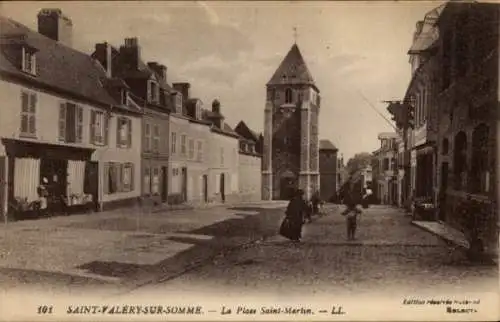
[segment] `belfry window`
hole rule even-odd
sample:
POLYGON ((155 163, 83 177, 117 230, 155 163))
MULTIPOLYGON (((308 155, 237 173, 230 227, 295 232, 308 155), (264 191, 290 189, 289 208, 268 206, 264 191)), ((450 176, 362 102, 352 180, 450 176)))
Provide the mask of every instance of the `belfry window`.
POLYGON ((293 93, 291 88, 287 88, 285 91, 285 103, 292 103, 293 101, 293 93))

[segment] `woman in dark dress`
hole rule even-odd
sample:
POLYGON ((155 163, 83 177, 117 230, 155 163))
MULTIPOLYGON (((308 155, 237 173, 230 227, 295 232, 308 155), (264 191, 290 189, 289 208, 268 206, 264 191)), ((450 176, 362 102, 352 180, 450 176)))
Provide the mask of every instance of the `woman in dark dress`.
POLYGON ((303 198, 304 192, 299 189, 289 203, 286 212, 286 216, 285 220, 289 223, 286 225, 282 226, 282 235, 294 241, 300 241, 301 237, 302 227, 304 223, 304 215, 307 210, 307 204, 303 198))

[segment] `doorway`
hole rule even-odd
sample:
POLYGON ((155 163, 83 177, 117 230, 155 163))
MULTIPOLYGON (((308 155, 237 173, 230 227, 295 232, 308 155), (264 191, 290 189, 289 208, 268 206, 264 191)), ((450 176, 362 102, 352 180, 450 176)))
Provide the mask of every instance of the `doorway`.
POLYGON ((439 220, 444 221, 445 221, 446 217, 446 193, 448 185, 449 167, 449 166, 448 162, 442 162, 441 167, 441 178, 439 194, 439 220))
POLYGON ((99 186, 99 166, 98 162, 94 161, 87 161, 85 167, 84 190, 85 193, 92 195, 93 207, 95 211, 99 210, 98 190, 99 186))
POLYGON ((187 169, 188 168, 185 167, 181 168, 181 189, 182 201, 185 202, 187 201, 187 169))
POLYGON ((165 203, 167 201, 168 191, 168 169, 166 166, 162 166, 161 169, 161 178, 162 182, 161 195, 161 199, 162 203, 165 203))
POLYGON ((225 174, 223 173, 221 173, 220 178, 220 190, 221 200, 224 204, 225 200, 225 174))
POLYGON ((206 204, 208 201, 208 177, 207 175, 203 175, 202 178, 203 199, 206 204))
POLYGON ((280 199, 283 200, 289 200, 293 197, 296 186, 296 181, 292 178, 282 178, 280 181, 280 199))

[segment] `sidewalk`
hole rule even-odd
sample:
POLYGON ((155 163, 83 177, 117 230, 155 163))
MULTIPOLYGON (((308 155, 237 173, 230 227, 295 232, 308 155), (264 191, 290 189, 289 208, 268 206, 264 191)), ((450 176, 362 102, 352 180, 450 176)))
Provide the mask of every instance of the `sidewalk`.
POLYGON ((153 212, 137 207, 105 212, 14 222, 8 223, 0 226, 0 284, 7 287, 18 287, 16 276, 24 280, 29 274, 35 281, 38 275, 52 275, 56 280, 66 276, 70 281, 80 278, 86 283, 122 284, 131 281, 141 283, 135 277, 141 275, 141 279, 145 279, 154 270, 166 275, 180 271, 195 257, 207 257, 223 248, 243 244, 257 238, 258 234, 259 226, 255 217, 266 216, 268 212, 276 213, 277 218, 281 218, 281 211, 275 211, 283 206, 283 202, 259 202, 237 205, 222 205, 205 209, 181 209, 174 211, 163 211, 153 212))

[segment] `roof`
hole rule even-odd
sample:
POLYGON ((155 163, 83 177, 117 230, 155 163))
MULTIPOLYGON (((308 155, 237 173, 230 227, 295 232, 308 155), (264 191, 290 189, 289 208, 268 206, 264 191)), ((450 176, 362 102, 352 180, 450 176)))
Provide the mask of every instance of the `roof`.
POLYGON ((279 66, 270 80, 266 85, 276 85, 286 83, 297 83, 315 85, 313 78, 297 45, 298 44, 294 44, 289 51, 279 66), (284 77, 286 77, 286 81, 284 81, 284 77))
POLYGON ((324 140, 320 140, 319 145, 319 150, 327 150, 338 151, 338 150, 334 144, 330 141, 325 139, 324 140))
POLYGON ((235 128, 235 131, 243 137, 247 139, 251 140, 255 142, 259 141, 260 137, 260 134, 259 134, 248 127, 248 126, 244 121, 240 121, 235 128))
POLYGON ((378 139, 389 139, 396 138, 398 137, 398 133, 394 132, 383 132, 378 134, 378 139))
POLYGON ((0 70, 22 78, 33 83, 38 83, 61 91, 70 93, 76 96, 86 100, 107 105, 118 105, 108 92, 104 87, 103 82, 106 78, 106 74, 101 65, 88 55, 66 46, 43 35, 11 19, 0 16, 0 28, 2 37, 10 35, 21 35, 23 39, 22 43, 37 49, 36 60, 37 58, 37 75, 33 77, 22 72, 16 65, 14 57, 8 56, 4 50, 0 51, 0 70))
POLYGON ((428 12, 425 16, 424 20, 420 22, 421 26, 420 30, 417 30, 417 34, 408 53, 413 54, 421 52, 430 49, 435 44, 439 37, 439 32, 436 23, 440 15, 444 8, 444 4, 428 12))

